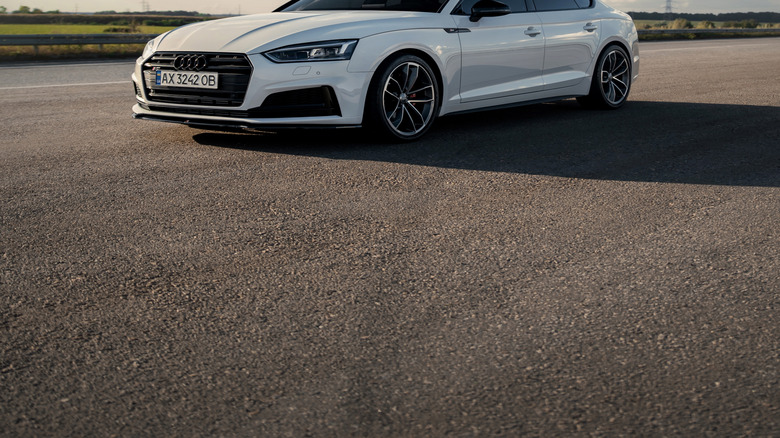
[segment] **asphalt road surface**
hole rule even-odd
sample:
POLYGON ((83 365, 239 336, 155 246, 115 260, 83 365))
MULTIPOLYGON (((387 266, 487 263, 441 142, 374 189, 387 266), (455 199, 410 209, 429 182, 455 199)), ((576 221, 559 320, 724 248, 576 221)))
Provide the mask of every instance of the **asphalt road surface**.
POLYGON ((440 119, 424 140, 408 145, 377 144, 356 131, 303 131, 252 135, 215 133, 132 119, 131 63, 0 65, 0 436, 515 436, 596 435, 779 436, 780 427, 780 39, 755 39, 642 44, 642 74, 626 107, 616 112, 587 111, 570 101, 440 119))

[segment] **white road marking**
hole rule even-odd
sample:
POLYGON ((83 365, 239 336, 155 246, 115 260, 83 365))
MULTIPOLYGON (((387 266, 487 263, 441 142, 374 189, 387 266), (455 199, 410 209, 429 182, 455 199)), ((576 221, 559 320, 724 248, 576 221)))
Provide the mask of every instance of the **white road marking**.
POLYGON ((106 85, 129 84, 133 83, 129 80, 125 81, 104 82, 92 83, 85 83, 63 84, 43 85, 29 86, 7 87, 0 87, 0 90, 14 90, 29 89, 52 88, 64 87, 79 86, 93 86, 106 85))

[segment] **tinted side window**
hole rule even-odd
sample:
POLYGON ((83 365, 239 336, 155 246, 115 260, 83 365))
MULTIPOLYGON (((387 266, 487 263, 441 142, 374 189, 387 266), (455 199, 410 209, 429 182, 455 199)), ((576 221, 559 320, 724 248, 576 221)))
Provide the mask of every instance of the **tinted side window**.
POLYGON ((560 10, 579 9, 580 7, 577 1, 573 0, 534 0, 536 7, 536 11, 551 11, 560 10))
MULTIPOLYGON (((526 12, 527 10, 525 0, 496 0, 510 7, 512 13, 519 12, 526 12)), ((456 13, 460 15, 470 15, 472 8, 479 0, 463 0, 459 9, 456 13)))
POLYGON ((576 0, 577 5, 581 8, 589 8, 591 5, 591 0, 576 0))
POLYGON ((518 12, 526 12, 527 10, 525 0, 499 0, 503 3, 507 4, 511 9, 513 13, 518 12))

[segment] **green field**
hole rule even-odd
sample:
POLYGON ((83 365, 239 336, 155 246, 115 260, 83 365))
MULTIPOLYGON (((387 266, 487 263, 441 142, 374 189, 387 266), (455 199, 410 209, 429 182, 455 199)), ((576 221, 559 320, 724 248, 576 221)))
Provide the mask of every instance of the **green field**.
MULTIPOLYGON (((0 34, 8 35, 35 34, 94 34, 105 33, 108 29, 117 28, 129 28, 129 26, 95 25, 65 24, 0 24, 0 34)), ((136 33, 151 34, 160 34, 174 28, 163 26, 150 26, 140 25, 136 27, 136 33)))

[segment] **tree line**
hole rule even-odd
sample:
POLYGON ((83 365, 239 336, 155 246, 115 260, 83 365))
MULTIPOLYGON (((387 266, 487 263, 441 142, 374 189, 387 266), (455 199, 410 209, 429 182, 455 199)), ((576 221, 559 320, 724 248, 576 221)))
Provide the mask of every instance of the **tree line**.
MULTIPOLYGON (((142 15, 186 17, 199 17, 206 16, 208 15, 193 11, 159 11, 137 12, 118 12, 111 10, 109 11, 102 11, 86 15, 142 15)), ((32 8, 28 6, 20 6, 19 9, 10 12, 11 14, 28 15, 61 14, 60 10, 43 11, 41 8, 32 8)), ((0 14, 8 14, 8 9, 4 6, 0 6, 0 14)))
MULTIPOLYGON (((31 8, 27 6, 20 6, 19 9, 11 12, 13 14, 59 14, 60 10, 44 11, 39 8, 31 8)), ((5 14, 9 12, 5 6, 0 6, 0 14, 5 14)))

